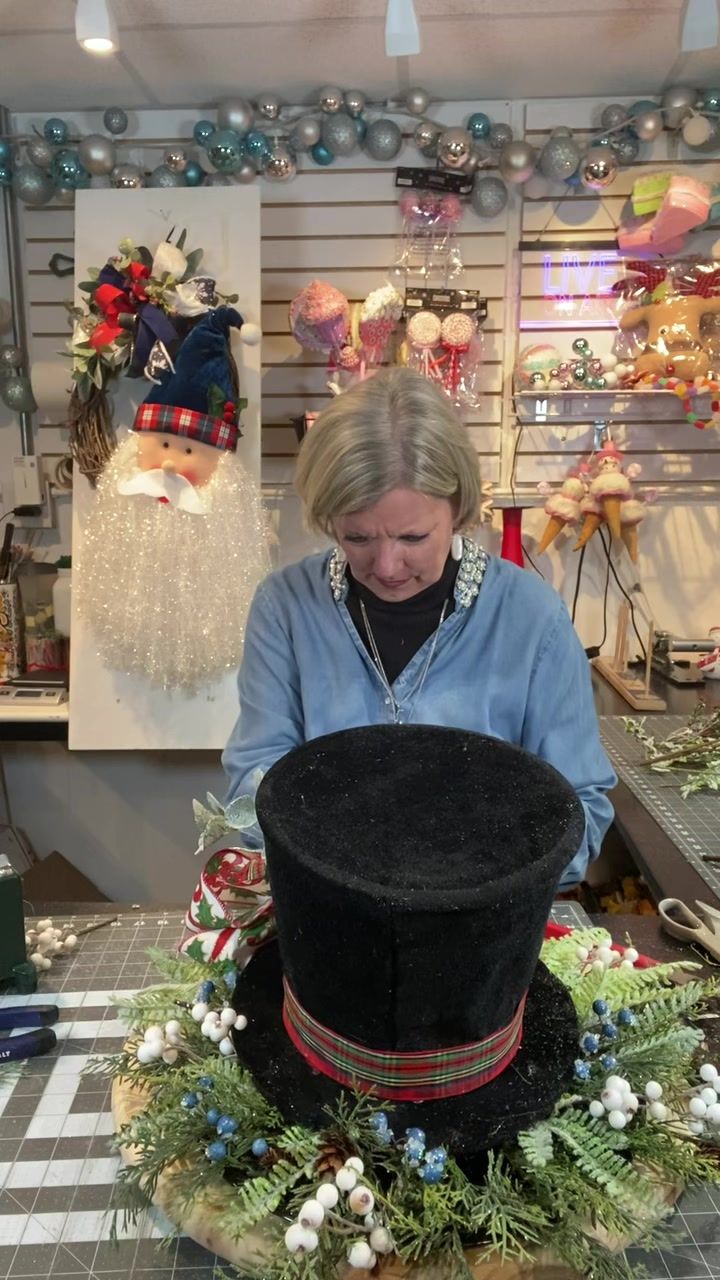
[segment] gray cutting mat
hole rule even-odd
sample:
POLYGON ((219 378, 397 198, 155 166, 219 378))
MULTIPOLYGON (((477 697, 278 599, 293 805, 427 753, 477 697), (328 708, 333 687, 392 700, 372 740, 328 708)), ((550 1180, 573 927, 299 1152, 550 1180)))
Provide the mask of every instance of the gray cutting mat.
MULTIPOLYGON (((708 791, 697 793, 684 800, 680 793, 680 775, 655 773, 644 764, 645 752, 641 743, 624 730, 621 716, 602 716, 600 720, 601 735, 608 754, 620 778, 633 792, 716 895, 720 896, 720 865, 704 862, 701 854, 720 855, 720 793, 708 791)), ((660 741, 687 722, 687 716, 654 715, 647 722, 648 731, 660 741)))
MULTIPOLYGON (((72 956, 60 961, 42 978, 40 991, 32 997, 0 997, 0 1004, 55 1001, 60 1008, 57 1049, 51 1054, 28 1061, 15 1075, 0 1074, 0 1280, 64 1276, 66 1280, 212 1280, 219 1260, 186 1238, 174 1241, 167 1252, 157 1250, 170 1225, 159 1212, 152 1210, 134 1230, 122 1233, 118 1245, 109 1240, 113 1185, 118 1163, 109 1146, 112 1124, 109 1090, 101 1078, 81 1076, 89 1056, 117 1051, 123 1043, 124 1029, 111 1004, 112 992, 136 990, 156 980, 144 954, 151 944, 173 950, 182 930, 181 914, 154 910, 143 915, 123 915, 118 924, 86 936, 72 956)), ((720 1280, 720 1190, 701 1188, 684 1197, 675 1221, 687 1238, 671 1250, 632 1257, 647 1264, 649 1280, 720 1280)), ((558 903, 551 916, 557 923, 583 925, 589 920, 575 903, 558 903)), ((79 927, 94 917, 77 917, 79 927)))

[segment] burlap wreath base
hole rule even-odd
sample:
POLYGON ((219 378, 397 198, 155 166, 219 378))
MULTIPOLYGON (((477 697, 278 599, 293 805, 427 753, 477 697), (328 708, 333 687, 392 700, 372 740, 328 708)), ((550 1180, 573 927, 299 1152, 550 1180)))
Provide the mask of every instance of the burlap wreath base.
MULTIPOLYGON (((221 1229, 221 1206, 209 1193, 195 1202, 179 1222, 173 1217, 171 1188, 172 1174, 171 1167, 159 1177, 154 1202, 175 1224, 181 1232, 211 1252, 233 1264, 258 1262, 269 1246, 269 1238, 260 1225, 237 1241, 221 1229)), ((467 1249, 466 1256, 473 1280, 583 1280, 578 1273, 556 1259, 549 1250, 536 1251, 531 1261, 522 1263, 482 1255, 484 1250, 467 1249)), ((146 1108, 149 1100, 147 1092, 125 1080, 114 1079, 112 1090, 112 1113, 116 1132, 146 1108)), ((386 1280, 439 1280, 439 1271, 427 1263, 408 1267, 392 1255, 379 1260, 371 1278, 386 1280)), ((629 1239, 612 1240, 591 1232, 614 1252, 620 1252, 633 1242, 629 1239)), ((370 1280, 371 1273, 347 1267, 342 1274, 342 1280, 370 1280)), ((665 1204, 671 1208, 683 1188, 674 1186, 666 1189, 665 1204)), ((132 1148, 121 1148, 121 1156, 127 1163, 134 1163, 138 1157, 132 1148)))

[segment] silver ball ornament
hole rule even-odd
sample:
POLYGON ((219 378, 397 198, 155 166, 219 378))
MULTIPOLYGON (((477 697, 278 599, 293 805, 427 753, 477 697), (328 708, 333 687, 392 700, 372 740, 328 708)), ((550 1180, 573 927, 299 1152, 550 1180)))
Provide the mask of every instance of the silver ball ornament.
POLYGON ((164 158, 164 163, 167 168, 176 173, 185 173, 188 163, 188 157, 186 151, 180 147, 173 147, 166 152, 164 158))
POLYGON ((362 91, 354 89, 346 91, 343 95, 344 106, 350 116, 357 117, 361 115, 365 108, 366 104, 366 96, 362 91))
POLYGON ((295 177, 297 169, 295 160, 289 149, 283 145, 276 145, 264 168, 264 175, 269 181, 280 182, 288 181, 295 177))
POLYGON ((22 367, 25 362, 25 354, 23 350, 20 346, 12 344, 0 346, 0 375, 4 376, 13 370, 22 367))
POLYGON ((409 89, 405 96, 404 104, 409 113, 413 115, 420 116, 425 114, 430 104, 430 95, 422 88, 417 87, 409 89))
POLYGON ((508 198, 507 188, 500 178, 492 176, 486 176, 475 180, 471 197, 471 202, 474 210, 480 217, 489 219, 497 216, 505 209, 508 198))
POLYGON ((437 148, 438 162, 447 169, 461 169, 466 165, 472 153, 472 137, 468 130, 459 127, 454 127, 444 131, 439 139, 437 148))
POLYGON ((619 165, 629 165, 635 162, 638 155, 640 146, 638 138, 634 134, 626 133, 621 133, 614 136, 612 143, 612 149, 617 157, 619 165))
POLYGON ((6 379, 0 382, 0 397, 10 410, 20 413, 32 413, 37 410, 37 406, 30 381, 27 375, 23 373, 13 373, 6 379))
POLYGON ((489 136, 489 143, 492 148, 497 151, 501 150, 509 143, 513 141, 513 130, 508 124, 502 123, 492 125, 489 136))
POLYGON ((670 129, 678 129, 690 115, 699 97, 697 90, 688 86, 677 86, 667 90, 663 95, 662 100, 663 115, 666 127, 670 129))
POLYGON ((540 155, 539 168, 543 176, 554 182, 561 182, 566 180, 574 174, 580 162, 580 152, 572 136, 553 136, 545 145, 540 155))
POLYGON ((54 190, 53 183, 47 172, 30 165, 21 165, 15 171, 12 178, 12 188, 16 196, 25 204, 37 207, 44 205, 51 199, 54 190))
POLYGON ((147 181, 147 186, 151 188, 175 188, 185 186, 185 182, 183 173, 179 173, 172 170, 165 164, 160 164, 150 174, 147 181))
POLYGON ((633 130, 639 140, 645 142, 652 142, 663 132, 663 119, 661 111, 644 111, 633 118, 633 130))
POLYGON ((500 153, 498 163, 499 170, 502 177, 508 182, 515 185, 525 183, 534 174, 537 158, 537 154, 534 148, 524 141, 517 140, 507 144, 500 153))
POLYGON ((343 93, 337 86, 326 86, 320 91, 319 98, 319 105, 322 111, 327 114, 334 114, 341 110, 343 106, 343 93))
POLYGON ((242 99, 228 99, 219 104, 217 111, 218 130, 232 130, 241 135, 249 131, 252 127, 254 120, 254 109, 250 103, 242 99))
POLYGON ((82 139, 78 147, 78 153, 81 161, 88 172, 92 175, 110 174, 115 166, 115 149, 112 141, 103 135, 97 134, 90 134, 82 139))
POLYGON ((334 155, 349 156, 357 149, 359 140, 355 122, 351 116, 345 112, 339 112, 335 114, 326 116, 322 123, 322 142, 334 155))
POLYGON ((443 131, 440 127, 430 121, 424 120, 419 123, 414 132, 413 139, 415 144, 424 156, 428 158, 435 158, 437 154, 438 144, 443 131))
POLYGON ((581 164, 580 177, 583 186, 590 190, 598 191, 608 188, 616 178, 618 170, 618 163, 616 155, 611 148, 592 148, 588 151, 581 164))
POLYGON ((69 187, 58 187, 55 191, 54 196, 56 203, 63 206, 73 206, 75 202, 76 190, 69 187))
POLYGON ((389 161, 396 157, 402 146, 402 133, 397 124, 391 120, 382 118, 371 123, 368 127, 364 142, 365 151, 374 159, 378 161, 389 161))
POLYGON ((269 92, 263 92, 258 96, 256 105, 258 113, 265 119, 270 120, 276 120, 280 113, 280 100, 276 94, 269 92))
POLYGON ((125 111, 119 107, 110 107, 104 112, 103 121, 105 128, 113 135, 118 135, 124 133, 128 126, 128 117, 125 111))
POLYGON ((145 186, 144 174, 138 165, 130 163, 124 163, 116 165, 111 174, 111 184, 114 189, 139 189, 145 186))
POLYGON ((319 142, 321 134, 321 126, 319 121, 311 116, 307 116, 298 120, 294 126, 291 135, 291 144, 295 150, 309 150, 319 142))
POLYGON ((603 129, 608 130, 613 130, 618 128, 624 124, 628 117, 628 113, 626 108, 619 104, 611 104, 603 110, 601 117, 601 124, 603 129))
MULTIPOLYGON (((247 185, 255 181, 257 174, 257 169, 249 160, 243 160, 239 168, 235 171, 234 176, 235 181, 243 185, 247 185)), ((211 176, 223 177, 227 175, 212 175, 211 176)))
POLYGON ((26 150, 28 159, 36 167, 43 169, 48 169, 52 163, 55 154, 52 146, 44 137, 35 137, 28 142, 26 150))

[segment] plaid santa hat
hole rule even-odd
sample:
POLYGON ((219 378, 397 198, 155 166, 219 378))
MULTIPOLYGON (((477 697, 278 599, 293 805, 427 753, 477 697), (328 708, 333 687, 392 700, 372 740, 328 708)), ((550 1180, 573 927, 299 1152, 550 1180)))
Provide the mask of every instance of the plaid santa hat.
POLYGON ((229 340, 230 328, 238 328, 242 341, 252 345, 260 340, 260 331, 257 326, 244 323, 242 316, 233 307, 223 306, 207 313, 198 322, 184 341, 177 355, 174 369, 166 371, 138 409, 132 430, 164 432, 188 437, 223 450, 235 451, 240 434, 239 414, 248 402, 239 398, 238 375, 229 340))

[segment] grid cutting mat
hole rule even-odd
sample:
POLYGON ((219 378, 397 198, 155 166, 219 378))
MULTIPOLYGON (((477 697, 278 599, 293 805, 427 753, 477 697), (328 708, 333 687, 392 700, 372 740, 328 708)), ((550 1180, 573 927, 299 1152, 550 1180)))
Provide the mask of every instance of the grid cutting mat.
MULTIPOLYGON (((601 735, 608 754, 620 778, 637 797, 716 895, 720 898, 720 865, 703 861, 703 854, 720 855, 720 792, 702 791, 684 799, 680 795, 679 775, 655 773, 642 763, 645 759, 645 751, 641 743, 624 729, 621 717, 600 717, 601 735)), ((652 717, 651 728, 656 739, 661 740, 688 722, 686 716, 661 715, 652 717)))
MULTIPOLYGON (((41 990, 33 996, 3 996, 0 1003, 58 1003, 57 1047, 52 1053, 23 1063, 14 1074, 0 1074, 0 1278, 64 1277, 68 1280, 211 1280, 219 1260, 185 1237, 173 1242, 168 1250, 159 1251, 160 1241, 172 1228, 158 1211, 151 1211, 132 1231, 120 1232, 118 1244, 109 1240, 114 1178, 120 1163, 110 1150, 112 1127, 109 1086, 99 1077, 81 1075, 89 1056, 116 1052, 124 1041, 124 1029, 111 1004, 111 994, 136 990, 156 980, 144 953, 150 945, 172 950, 181 934, 182 918, 178 912, 153 911, 144 915, 123 915, 117 923, 84 937, 71 957, 58 960, 41 981, 41 990)), ((720 1191, 701 1188, 684 1198, 676 1223, 687 1232, 685 1242, 661 1253, 633 1256, 646 1264, 649 1280, 720 1280, 720 1191)), ((582 925, 588 922, 583 910, 573 903, 559 903, 551 915, 557 923, 582 925)), ((103 917, 77 917, 78 927, 103 917)), ((56 915, 57 926, 67 922, 56 915)))

